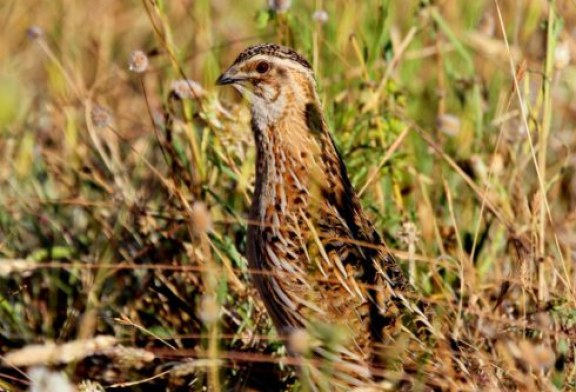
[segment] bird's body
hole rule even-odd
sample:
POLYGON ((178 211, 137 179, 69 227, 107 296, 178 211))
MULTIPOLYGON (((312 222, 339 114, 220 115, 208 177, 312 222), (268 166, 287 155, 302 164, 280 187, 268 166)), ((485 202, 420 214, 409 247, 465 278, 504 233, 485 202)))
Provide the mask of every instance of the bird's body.
POLYGON ((387 253, 379 236, 365 216, 349 180, 345 166, 335 146, 322 113, 312 70, 306 60, 289 48, 267 44, 248 48, 218 80, 218 84, 232 84, 250 98, 252 105, 252 125, 257 149, 256 182, 248 232, 248 258, 255 283, 269 313, 281 335, 289 335, 294 329, 308 328, 318 322, 343 326, 351 338, 346 348, 347 356, 357 364, 368 364, 372 357, 374 344, 380 341, 386 329, 397 322, 397 309, 391 299, 396 291, 404 291, 409 285, 396 261, 387 253))

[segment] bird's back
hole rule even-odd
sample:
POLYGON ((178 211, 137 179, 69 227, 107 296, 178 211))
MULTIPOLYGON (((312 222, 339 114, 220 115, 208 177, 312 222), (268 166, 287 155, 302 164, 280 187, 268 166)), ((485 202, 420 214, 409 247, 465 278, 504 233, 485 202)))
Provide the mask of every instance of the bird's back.
POLYGON ((348 348, 356 363, 367 363, 372 358, 374 342, 380 342, 387 329, 395 325, 398 319, 396 306, 391 300, 394 290, 405 290, 408 284, 396 261, 385 251, 381 239, 365 216, 348 178, 345 166, 328 132, 317 108, 307 108, 302 125, 296 120, 278 126, 273 132, 254 130, 258 142, 256 188, 251 211, 248 243, 250 267, 255 273, 254 278, 269 313, 281 334, 288 334, 295 328, 308 328, 312 325, 325 324, 342 327, 342 332, 350 338, 348 348), (294 132, 282 129, 284 127, 307 127, 309 137, 298 142, 299 146, 290 146, 295 141, 283 139, 294 132))

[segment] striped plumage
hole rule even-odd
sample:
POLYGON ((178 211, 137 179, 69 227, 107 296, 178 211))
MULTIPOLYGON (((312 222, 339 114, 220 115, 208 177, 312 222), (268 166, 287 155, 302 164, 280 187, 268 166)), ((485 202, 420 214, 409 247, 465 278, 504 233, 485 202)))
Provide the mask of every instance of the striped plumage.
POLYGON ((335 146, 322 113, 312 69, 306 60, 291 49, 273 44, 252 46, 242 52, 230 68, 218 79, 217 84, 232 84, 252 102, 252 126, 257 148, 256 181, 248 232, 248 259, 253 272, 253 280, 279 333, 284 337, 296 328, 307 328, 312 324, 320 322, 343 325, 349 332, 350 342, 340 353, 340 357, 355 365, 361 365, 352 377, 359 380, 367 378, 366 371, 373 355, 373 347, 398 320, 398 309, 393 301, 395 294, 408 288, 407 280, 397 263, 385 250, 382 240, 364 214, 348 177, 345 165, 335 146))

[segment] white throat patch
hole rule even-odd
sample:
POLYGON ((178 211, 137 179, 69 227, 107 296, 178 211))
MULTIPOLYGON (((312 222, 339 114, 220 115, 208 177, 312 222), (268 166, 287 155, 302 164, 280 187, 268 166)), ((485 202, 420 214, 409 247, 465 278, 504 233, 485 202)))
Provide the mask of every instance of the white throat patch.
POLYGON ((284 94, 280 94, 276 101, 272 104, 265 99, 255 94, 247 87, 236 83, 234 86, 248 101, 251 106, 252 115, 255 123, 260 129, 266 129, 271 125, 275 124, 282 115, 286 107, 286 98, 284 94))
POLYGON ((251 103, 252 109, 252 115, 256 125, 261 129, 266 129, 270 126, 275 124, 282 116, 286 107, 286 99, 285 95, 281 94, 273 105, 272 105, 264 99, 255 95, 253 95, 251 103))

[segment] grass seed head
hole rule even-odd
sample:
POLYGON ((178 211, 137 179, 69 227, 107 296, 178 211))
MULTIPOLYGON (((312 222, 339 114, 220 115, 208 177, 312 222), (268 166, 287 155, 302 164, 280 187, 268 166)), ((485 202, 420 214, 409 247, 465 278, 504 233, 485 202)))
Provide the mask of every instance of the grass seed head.
POLYGON ((81 392, 104 392, 105 390, 103 386, 99 383, 89 380, 83 380, 78 386, 78 391, 81 392))
POLYGON ((402 225, 399 232, 399 237, 400 241, 406 244, 406 245, 415 244, 418 240, 420 236, 420 232, 417 226, 413 222, 409 221, 405 221, 402 225))
POLYGON ((563 41, 558 44, 555 49, 554 54, 554 60, 555 60, 554 64, 557 69, 562 69, 566 67, 570 64, 571 60, 570 46, 568 41, 563 41))
POLYGON ((135 50, 130 54, 129 61, 129 71, 136 73, 144 73, 148 69, 149 63, 148 56, 141 50, 135 50))
POLYGON ((100 105, 94 105, 91 111, 91 118, 93 123, 96 128, 105 128, 111 125, 113 120, 112 114, 109 110, 104 107, 100 105))
POLYGON ((269 0, 268 3, 269 9, 278 13, 283 13, 289 10, 292 4, 292 0, 269 0))
POLYGON ((436 124, 439 130, 447 136, 454 137, 458 135, 460 131, 461 127, 461 122, 459 118, 453 115, 449 114, 444 114, 437 117, 436 124))
POLYGON ((126 368, 140 368, 155 359, 155 355, 151 352, 143 349, 132 347, 119 346, 115 346, 103 353, 114 359, 121 367, 126 368))
POLYGON ((37 26, 31 26, 26 30, 26 34, 29 40, 36 40, 44 37, 45 34, 43 29, 41 27, 37 26))
POLYGON ((197 82, 189 79, 182 79, 180 80, 176 80, 172 82, 170 91, 177 97, 182 100, 189 99, 198 99, 204 96, 205 92, 201 85, 197 82))
POLYGON ((204 323, 209 324, 215 323, 218 319, 220 314, 220 306, 214 296, 210 295, 204 295, 201 300, 199 313, 199 317, 204 323))
POLYGON ((324 24, 328 22, 329 18, 329 17, 328 13, 324 10, 318 10, 313 13, 312 17, 314 21, 320 24, 324 24))
POLYGON ((494 17, 491 12, 487 12, 483 14, 483 15, 478 26, 478 30, 479 32, 487 37, 490 37, 494 36, 496 25, 494 17))
POLYGON ((76 390, 72 384, 69 381, 65 373, 53 371, 45 367, 41 366, 39 367, 33 367, 29 369, 28 374, 30 385, 29 392, 73 392, 76 390))
POLYGON ((208 209, 206 204, 202 202, 196 202, 192 207, 190 213, 190 217, 191 221, 192 229, 195 235, 201 235, 206 233, 212 230, 212 220, 208 209))
POLYGON ((310 334, 304 328, 295 329, 289 336, 289 339, 288 343, 291 351, 297 354, 304 354, 310 351, 311 347, 312 340, 310 334))

